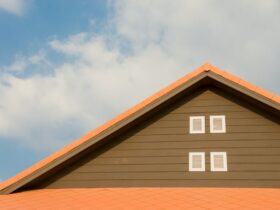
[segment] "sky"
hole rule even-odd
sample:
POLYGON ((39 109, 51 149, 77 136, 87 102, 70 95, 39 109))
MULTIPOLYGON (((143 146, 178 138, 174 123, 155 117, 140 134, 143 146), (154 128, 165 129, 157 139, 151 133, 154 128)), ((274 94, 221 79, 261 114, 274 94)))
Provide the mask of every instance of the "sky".
POLYGON ((139 1, 121 0, 0 0, 0 174, 0 180, 5 180, 88 132, 189 72, 207 62, 226 70, 267 90, 280 95, 280 58, 280 2, 276 0, 257 1, 251 0, 222 1, 214 0, 173 0, 143 0, 139 1))

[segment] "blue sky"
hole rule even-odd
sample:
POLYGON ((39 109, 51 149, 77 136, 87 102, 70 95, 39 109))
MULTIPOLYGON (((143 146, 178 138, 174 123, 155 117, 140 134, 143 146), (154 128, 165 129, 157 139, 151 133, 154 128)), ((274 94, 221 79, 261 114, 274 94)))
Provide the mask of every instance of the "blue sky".
MULTIPOLYGON (((17 14, 12 11, 4 9, 0 7, 0 25, 1 29, 0 36, 0 65, 3 66, 11 65, 17 56, 29 55, 34 53, 42 47, 46 47, 44 43, 55 37, 66 37, 70 34, 78 33, 84 31, 98 32, 101 24, 106 21, 108 9, 106 1, 100 0, 83 0, 79 1, 61 0, 55 1, 42 0, 38 1, 26 1, 25 6, 21 14, 17 14)), ((0 159, 0 165, 2 166, 0 170, 0 178, 5 179, 24 169, 36 161, 49 154, 51 151, 36 151, 25 147, 12 141, 9 137, 0 139, 0 145, 1 150, 0 159), (5 157, 9 157, 9 163, 5 157)))
POLYGON ((65 0, 52 1, 44 0, 34 1, 26 3, 27 5, 22 15, 16 15, 6 10, 1 10, 0 15, 0 28, 1 26, 0 41, 1 48, 0 55, 0 61, 2 65, 8 64, 13 61, 15 55, 30 53, 43 46, 41 45, 53 37, 64 37, 70 34, 78 33, 82 31, 94 30, 98 31, 99 27, 95 27, 92 30, 91 22, 94 21, 100 24, 106 20, 107 14, 106 1, 98 0, 83 0, 79 1, 65 0))
POLYGON ((216 0, 205 1, 201 0, 194 1, 178 0, 171 2, 167 0, 140 1, 118 0, 113 1, 97 0, 59 0, 55 1, 43 0, 0 0, 0 124, 0 179, 4 180, 89 131, 163 87, 206 62, 211 63, 279 95, 280 91, 279 79, 280 29, 280 5, 278 0, 257 1, 249 0, 220 2, 216 0))

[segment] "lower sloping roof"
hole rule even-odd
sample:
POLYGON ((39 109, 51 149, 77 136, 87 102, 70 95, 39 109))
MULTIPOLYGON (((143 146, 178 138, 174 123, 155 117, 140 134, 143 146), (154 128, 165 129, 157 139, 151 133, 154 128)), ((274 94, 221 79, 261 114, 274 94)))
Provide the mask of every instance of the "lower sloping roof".
POLYGON ((280 189, 274 189, 222 188, 90 188, 86 189, 50 189, 29 191, 7 195, 0 195, 0 209, 19 209, 23 210, 28 209, 58 209, 62 210, 79 209, 100 209, 104 210, 109 209, 167 209, 213 209, 217 210, 221 209, 225 210, 230 209, 247 209, 262 210, 267 209, 271 210, 276 209, 280 209, 280 189))

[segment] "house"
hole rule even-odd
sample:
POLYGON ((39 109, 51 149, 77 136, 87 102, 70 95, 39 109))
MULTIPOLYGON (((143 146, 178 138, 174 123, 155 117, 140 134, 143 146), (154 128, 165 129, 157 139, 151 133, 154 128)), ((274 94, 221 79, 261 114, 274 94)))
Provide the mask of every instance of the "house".
POLYGON ((0 209, 117 209, 193 209, 197 208, 216 209, 280 209, 280 97, 266 91, 209 64, 205 64, 142 102, 62 149, 1 184, 0 209))

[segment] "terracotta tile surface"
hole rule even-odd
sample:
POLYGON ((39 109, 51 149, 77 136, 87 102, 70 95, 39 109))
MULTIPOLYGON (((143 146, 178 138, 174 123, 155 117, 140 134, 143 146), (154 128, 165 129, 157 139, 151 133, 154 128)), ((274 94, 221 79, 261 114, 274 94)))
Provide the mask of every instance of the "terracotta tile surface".
POLYGON ((280 189, 262 189, 244 188, 240 189, 236 188, 92 188, 90 189, 54 189, 36 190, 6 195, 0 195, 0 209, 10 210, 11 209, 29 210, 34 209, 51 209, 62 210, 81 209, 85 210, 88 209, 103 210, 110 209, 114 210, 123 209, 142 209, 165 209, 172 210, 183 209, 200 210, 213 209, 217 210, 221 209, 225 210, 229 209, 236 210, 273 210, 280 209, 280 189))
POLYGON ((280 97, 253 85, 237 77, 210 64, 206 63, 197 69, 181 78, 165 88, 161 90, 125 112, 116 117, 77 140, 58 151, 54 153, 25 170, 13 177, 0 184, 0 190, 4 189, 37 171, 51 163, 66 154, 70 152, 90 139, 98 135, 107 129, 124 120, 128 117, 142 109, 166 94, 197 76, 205 72, 212 72, 233 82, 266 98, 272 101, 280 104, 280 97))

